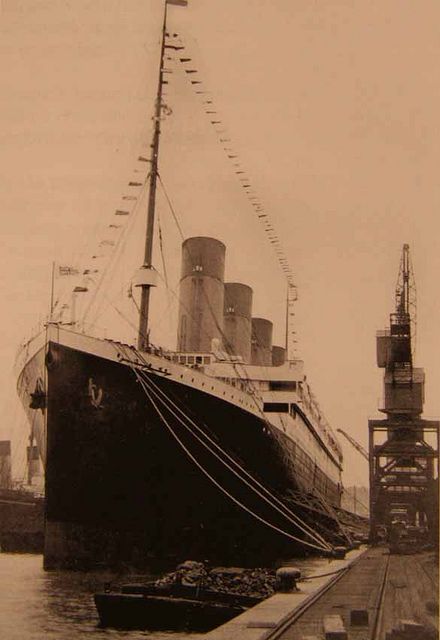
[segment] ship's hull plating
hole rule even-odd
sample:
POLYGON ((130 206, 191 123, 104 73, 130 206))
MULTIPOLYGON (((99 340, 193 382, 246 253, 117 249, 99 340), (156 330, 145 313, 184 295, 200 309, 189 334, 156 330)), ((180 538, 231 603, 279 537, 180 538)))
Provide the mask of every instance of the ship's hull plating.
MULTIPOLYGON (((24 387, 31 393, 38 386, 34 376, 46 366, 46 407, 29 410, 47 414, 45 477, 46 511, 45 567, 88 568, 113 565, 150 566, 156 561, 163 565, 188 558, 205 559, 218 563, 267 564, 280 557, 291 557, 307 549, 276 530, 280 529, 302 539, 305 535, 220 463, 176 417, 176 409, 158 398, 171 400, 249 472, 280 497, 290 490, 301 491, 312 481, 312 464, 304 465, 304 452, 295 452, 295 443, 269 426, 263 419, 208 392, 192 388, 158 372, 146 372, 147 388, 156 390, 156 395, 148 397, 131 366, 51 341, 46 355, 46 348, 41 349, 30 360, 32 375, 22 375, 21 396, 25 405, 29 399, 24 387)), ((321 488, 334 505, 339 499, 338 487, 332 482, 321 478, 321 488)), ((297 508, 300 518, 305 515, 297 508)))

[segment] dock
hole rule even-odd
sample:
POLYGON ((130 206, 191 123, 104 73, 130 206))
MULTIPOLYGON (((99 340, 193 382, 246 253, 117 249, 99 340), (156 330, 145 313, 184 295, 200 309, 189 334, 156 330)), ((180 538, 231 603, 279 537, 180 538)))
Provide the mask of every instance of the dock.
POLYGON ((209 640, 319 640, 433 640, 438 638, 438 554, 432 550, 406 555, 390 553, 387 546, 377 546, 349 552, 345 560, 332 560, 325 572, 311 574, 306 580, 298 582, 297 590, 287 593, 278 593, 225 624, 207 634, 190 637, 209 640))
POLYGON ((41 553, 43 549, 44 533, 44 498, 39 498, 26 491, 0 488, 0 550, 7 552, 26 552, 41 553))

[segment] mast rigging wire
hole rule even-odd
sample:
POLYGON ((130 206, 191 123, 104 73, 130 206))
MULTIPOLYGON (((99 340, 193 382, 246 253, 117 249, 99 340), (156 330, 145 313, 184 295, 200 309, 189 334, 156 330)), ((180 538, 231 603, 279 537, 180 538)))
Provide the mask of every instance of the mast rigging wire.
MULTIPOLYGON (((88 304, 88 305, 82 315, 81 321, 85 322, 100 293, 106 279, 116 268, 124 250, 131 230, 137 218, 146 192, 145 184, 132 210, 132 214, 128 223, 124 228, 118 239, 109 261, 104 269, 88 304)), ((96 323, 97 317, 102 301, 96 307, 93 319, 92 320, 92 326, 96 323)))
POLYGON ((171 212, 181 237, 183 241, 184 239, 184 234, 176 213, 162 179, 160 172, 158 171, 157 175, 164 194, 171 212))
MULTIPOLYGON (((293 273, 288 261, 284 250, 278 237, 275 232, 276 239, 269 237, 269 242, 274 250, 274 254, 287 281, 288 293, 287 298, 289 307, 292 307, 297 300, 298 295, 293 273)), ((221 120, 212 120, 212 113, 218 112, 212 99, 206 100, 202 98, 201 105, 216 133, 223 150, 228 160, 232 161, 237 159, 238 155, 232 148, 223 146, 226 141, 230 142, 229 135, 227 138, 223 137, 225 132, 223 129, 219 130, 218 126, 223 124, 221 120), (213 106, 206 107, 208 104, 213 106)), ((247 184, 243 185, 248 200, 255 213, 257 213, 258 220, 262 223, 263 217, 267 217, 267 214, 259 215, 264 209, 259 197, 255 195, 254 191, 250 189, 252 186, 251 181, 247 179, 247 184)), ((196 94, 206 94, 207 92, 194 91, 194 84, 204 84, 201 80, 191 80, 189 74, 198 73, 197 69, 188 69, 187 63, 192 61, 191 57, 186 58, 179 56, 175 56, 175 60, 181 67, 192 91, 196 94)), ((288 331, 288 337, 287 350, 293 355, 296 351, 296 341, 291 338, 295 332, 288 331)), ((241 163, 232 162, 233 167, 241 169, 241 163)), ((173 37, 179 37, 179 43, 185 48, 182 40, 177 33, 173 37)), ((234 170, 234 174, 238 176, 238 172, 234 170)), ((265 228, 262 229, 267 232, 265 228)))

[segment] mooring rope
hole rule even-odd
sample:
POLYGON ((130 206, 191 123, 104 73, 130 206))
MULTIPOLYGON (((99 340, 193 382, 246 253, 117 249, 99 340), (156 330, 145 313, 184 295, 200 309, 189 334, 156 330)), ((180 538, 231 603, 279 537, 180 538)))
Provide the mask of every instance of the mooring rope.
MULTIPOLYGON (((165 393, 150 377, 147 382, 154 385, 157 391, 163 395, 167 401, 171 403, 209 442, 225 456, 243 473, 253 482, 259 486, 269 497, 273 501, 279 504, 284 511, 283 515, 288 518, 293 523, 301 528, 301 525, 305 526, 309 530, 316 541, 320 542, 326 546, 331 550, 329 543, 318 532, 303 521, 284 503, 272 493, 262 484, 255 478, 221 447, 202 429, 168 396, 165 393), (292 521, 292 518, 297 521, 296 523, 292 521), (298 521, 302 524, 297 525, 298 521)), ((137 351, 134 347, 128 347, 135 355, 139 359, 144 362, 145 366, 149 366, 142 354, 137 351)), ((130 362, 130 357, 126 359, 130 362)), ((185 425, 188 430, 189 428, 187 425, 185 425)))
POLYGON ((328 548, 308 542, 289 533, 278 527, 257 514, 234 496, 226 489, 206 470, 189 450, 175 432, 155 402, 142 377, 138 373, 134 366, 133 368, 137 378, 141 385, 146 395, 165 426, 172 436, 178 443, 187 455, 202 472, 214 485, 236 504, 252 516, 270 528, 292 540, 306 546, 322 551, 328 551, 328 548))
POLYGON ((113 345, 119 356, 121 351, 125 356, 127 362, 146 393, 145 385, 150 385, 150 391, 154 392, 156 397, 174 417, 178 419, 184 427, 191 435, 199 440, 203 446, 242 481, 274 508, 294 526, 318 543, 319 547, 312 545, 301 539, 293 538, 305 544, 324 551, 331 551, 332 547, 319 533, 303 521, 256 479, 224 450, 175 403, 151 380, 151 376, 147 377, 143 371, 139 372, 134 362, 130 356, 132 354, 147 367, 151 366, 140 353, 133 346, 120 344, 113 345), (224 460, 194 433, 189 425, 184 423, 182 419, 169 407, 163 399, 159 397, 159 393, 163 395, 166 401, 171 404, 216 448, 227 458, 244 474, 248 476, 251 481, 257 485, 268 495, 271 500, 261 494, 255 486, 253 486, 224 460), (280 510, 274 502, 278 503, 284 511, 280 510), (152 384, 156 390, 151 389, 152 384), (305 526, 309 531, 305 530, 305 526))
MULTIPOLYGON (((170 424, 166 420, 152 396, 148 387, 148 383, 145 378, 140 375, 138 371, 130 359, 128 359, 129 365, 145 393, 165 425, 172 435, 200 470, 224 493, 239 506, 256 518, 271 528, 293 540, 310 547, 323 551, 328 551, 332 549, 325 540, 322 542, 316 537, 306 531, 299 525, 290 519, 291 524, 299 528, 307 535, 319 543, 318 545, 311 543, 292 535, 269 522, 257 514, 247 507, 231 494, 219 483, 209 473, 195 458, 174 431, 170 424)), ((229 467, 226 462, 217 456, 220 461, 232 471, 255 492, 259 493, 256 489, 229 467)), ((193 436, 195 435, 189 427, 167 406, 168 411, 177 417, 186 429, 190 431, 193 436)), ((198 438, 202 445, 216 455, 209 447, 209 446, 198 438)), ((123 351, 122 344, 117 347, 123 351)), ((287 514, 283 513, 284 517, 288 518, 287 514)), ((156 399, 158 395, 156 391, 156 399)))
POLYGON ((297 579, 298 582, 302 581, 306 581, 320 578, 338 574, 346 570, 346 566, 344 566, 336 570, 321 574, 314 575, 301 577, 302 578, 297 579))
POLYGON ((353 541, 351 536, 347 530, 346 526, 342 522, 335 509, 326 499, 319 490, 315 488, 318 499, 324 507, 328 511, 330 518, 332 518, 336 521, 343 536, 344 536, 350 545, 353 541))
MULTIPOLYGON (((172 404, 194 427, 206 439, 223 455, 244 474, 263 491, 269 496, 270 500, 265 496, 262 496, 258 490, 244 479, 212 450, 206 443, 201 441, 199 437, 193 433, 189 425, 185 425, 179 417, 167 407, 167 408, 183 425, 195 437, 214 455, 236 475, 240 480, 246 484, 269 504, 276 509, 295 526, 314 539, 318 544, 322 544, 331 550, 331 546, 318 532, 303 521, 261 483, 255 478, 221 447, 180 408, 151 378, 147 378, 144 372, 140 372, 147 384, 154 385, 156 392, 164 396, 166 401, 172 404), (278 503, 281 507, 282 511, 272 502, 278 503), (305 531, 303 527, 305 527, 310 531, 305 531)), ((148 364, 142 354, 132 347, 127 347, 129 350, 134 352, 135 356, 141 360, 148 366, 148 364)), ((127 358, 128 362, 132 363, 131 359, 127 358)))
MULTIPOLYGON (((146 384, 153 385, 156 390, 156 397, 160 394, 179 412, 193 425, 195 429, 205 437, 213 446, 216 449, 232 463, 239 471, 233 468, 224 460, 207 444, 190 429, 172 409, 166 407, 170 413, 180 421, 183 426, 225 466, 272 507, 276 510, 292 524, 298 528, 318 543, 323 545, 330 551, 331 547, 325 539, 315 530, 302 520, 285 505, 243 467, 208 435, 167 396, 151 379, 147 379, 142 371, 143 378, 146 384), (251 482, 241 476, 240 472, 249 478, 251 482), (253 483, 262 490, 256 488, 253 483)), ((165 400, 161 401, 165 404, 165 400)))

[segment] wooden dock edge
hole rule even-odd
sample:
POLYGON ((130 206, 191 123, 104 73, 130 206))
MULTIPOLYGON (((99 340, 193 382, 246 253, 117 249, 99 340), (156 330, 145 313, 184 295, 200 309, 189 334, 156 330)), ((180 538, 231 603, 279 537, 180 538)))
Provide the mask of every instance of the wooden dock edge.
POLYGON ((277 631, 292 623, 302 612, 336 583, 356 563, 369 551, 368 546, 348 552, 344 560, 333 559, 329 561, 325 568, 321 567, 308 575, 309 580, 299 583, 299 591, 288 593, 277 593, 228 622, 205 634, 191 634, 186 636, 187 640, 232 640, 236 638, 243 640, 268 640, 277 631), (315 577, 329 573, 333 574, 320 577, 315 577))

